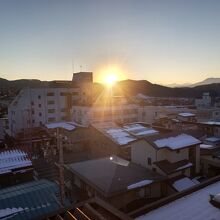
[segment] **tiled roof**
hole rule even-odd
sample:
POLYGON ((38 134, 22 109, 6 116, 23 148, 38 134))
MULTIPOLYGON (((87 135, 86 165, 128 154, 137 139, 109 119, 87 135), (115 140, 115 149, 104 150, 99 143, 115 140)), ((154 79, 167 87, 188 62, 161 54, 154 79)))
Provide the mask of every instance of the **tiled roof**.
MULTIPOLYGON (((59 195, 59 189, 58 185, 54 183, 47 180, 41 180, 37 181, 34 181, 23 184, 18 185, 0 190, 0 219, 20 220, 37 219, 42 219, 46 216, 53 213, 57 212, 61 209, 59 199, 57 196, 59 195)), ((66 199, 65 206, 69 206, 69 203, 66 199)))
POLYGON ((165 178, 152 171, 137 165, 133 163, 116 156, 113 156, 109 158, 103 158, 92 160, 85 161, 77 163, 66 165, 67 168, 75 174, 79 176, 90 185, 97 189, 103 193, 107 196, 121 192, 147 185, 165 178))
POLYGON ((169 174, 177 172, 181 170, 183 170, 189 168, 193 166, 194 165, 187 160, 183 160, 173 163, 172 163, 167 160, 162 160, 160 161, 154 163, 154 164, 161 169, 164 173, 169 174))
POLYGON ((0 153, 0 174, 10 173, 16 170, 32 167, 32 163, 25 152, 20 150, 8 150, 0 153))

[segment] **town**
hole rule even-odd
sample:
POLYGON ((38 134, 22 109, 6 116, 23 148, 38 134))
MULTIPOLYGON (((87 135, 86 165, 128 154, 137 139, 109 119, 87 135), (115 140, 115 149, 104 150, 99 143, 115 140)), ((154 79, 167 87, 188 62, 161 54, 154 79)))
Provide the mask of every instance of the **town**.
POLYGON ((204 91, 199 98, 155 97, 139 93, 133 96, 129 96, 124 92, 118 92, 117 84, 109 79, 109 84, 98 91, 94 91, 93 72, 81 72, 73 73, 71 81, 66 82, 57 80, 51 84, 37 87, 25 87, 17 92, 8 92, 1 96, 0 103, 0 201, 0 219, 39 219, 98 220, 111 219, 115 220, 177 219, 182 215, 190 220, 194 215, 198 219, 219 219, 220 196, 220 97, 213 97, 208 91, 204 91))

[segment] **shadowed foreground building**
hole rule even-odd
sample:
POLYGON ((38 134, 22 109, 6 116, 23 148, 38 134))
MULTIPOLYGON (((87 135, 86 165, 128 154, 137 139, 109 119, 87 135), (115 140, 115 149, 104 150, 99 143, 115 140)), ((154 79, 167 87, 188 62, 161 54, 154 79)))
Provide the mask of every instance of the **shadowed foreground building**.
POLYGON ((147 199, 158 198, 162 196, 162 188, 161 181, 164 180, 164 177, 150 170, 141 167, 128 161, 116 156, 109 157, 103 158, 65 165, 69 175, 71 176, 71 185, 76 186, 84 193, 90 198, 96 196, 108 202, 117 208, 122 208, 126 210, 128 204, 142 198, 147 199))

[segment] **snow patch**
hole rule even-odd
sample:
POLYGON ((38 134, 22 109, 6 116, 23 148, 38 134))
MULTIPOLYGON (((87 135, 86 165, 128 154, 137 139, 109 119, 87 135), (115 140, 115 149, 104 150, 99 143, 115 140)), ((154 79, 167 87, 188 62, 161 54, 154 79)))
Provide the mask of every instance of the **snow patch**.
POLYGON ((152 183, 154 181, 152 180, 142 180, 142 181, 132 184, 128 186, 127 185, 127 189, 133 189, 148 185, 152 183))
POLYGON ((156 147, 162 148, 167 147, 173 150, 179 149, 185 147, 201 143, 200 140, 197 139, 189 135, 185 134, 182 134, 175 137, 172 137, 160 139, 153 142, 158 146, 156 147))

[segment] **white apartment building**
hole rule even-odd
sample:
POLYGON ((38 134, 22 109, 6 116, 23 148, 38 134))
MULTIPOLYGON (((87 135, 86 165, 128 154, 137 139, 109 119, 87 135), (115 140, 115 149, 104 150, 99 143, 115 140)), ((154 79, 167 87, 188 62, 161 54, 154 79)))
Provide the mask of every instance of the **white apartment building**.
POLYGON ((138 121, 138 106, 134 104, 122 104, 124 105, 100 106, 73 106, 72 113, 72 120, 78 123, 86 126, 92 123, 111 121, 112 121, 120 123, 125 123, 138 121))
POLYGON ((184 112, 196 113, 195 112, 195 110, 189 109, 187 107, 183 106, 139 106, 138 115, 138 121, 140 121, 151 124, 155 122, 157 120, 170 114, 178 114, 184 112))
POLYGON ((81 94, 78 88, 28 88, 20 91, 18 95, 12 102, 9 106, 8 111, 9 129, 12 136, 15 136, 16 134, 24 129, 40 126, 44 124, 53 122, 66 121, 70 120, 71 116, 71 110, 73 102, 79 99, 81 94))
POLYGON ((195 105, 198 107, 207 107, 211 106, 211 98, 209 93, 203 93, 203 95, 201 99, 195 99, 195 105))

